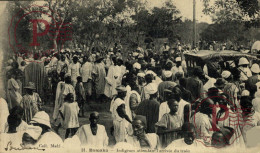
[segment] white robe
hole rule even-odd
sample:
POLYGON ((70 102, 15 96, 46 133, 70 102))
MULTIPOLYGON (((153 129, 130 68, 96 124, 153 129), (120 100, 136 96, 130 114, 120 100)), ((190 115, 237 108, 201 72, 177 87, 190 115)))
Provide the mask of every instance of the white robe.
POLYGON ((0 111, 1 109, 0 114, 1 118, 0 127, 0 133, 3 133, 5 129, 5 125, 7 122, 7 118, 9 115, 9 111, 7 102, 4 100, 6 99, 0 98, 0 111))
POLYGON ((90 124, 86 124, 88 125, 84 125, 79 128, 76 134, 78 136, 82 146, 96 147, 100 147, 103 148, 108 146, 108 142, 109 138, 108 137, 104 126, 99 124, 97 124, 97 131, 96 135, 93 135, 91 129, 90 124))
POLYGON ((126 122, 128 122, 123 118, 121 118, 117 112, 117 108, 121 105, 126 103, 122 100, 123 99, 117 98, 112 100, 110 110, 112 114, 113 123, 114 127, 114 136, 117 143, 120 142, 124 142, 127 136, 127 126, 126 122))

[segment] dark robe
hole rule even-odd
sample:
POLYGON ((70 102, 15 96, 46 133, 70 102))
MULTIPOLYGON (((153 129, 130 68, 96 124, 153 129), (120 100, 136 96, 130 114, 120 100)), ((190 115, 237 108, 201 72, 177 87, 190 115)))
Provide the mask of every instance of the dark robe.
POLYGON ((150 133, 155 133, 155 123, 159 122, 158 121, 159 115, 159 111, 160 103, 158 101, 152 100, 144 100, 144 101, 140 103, 136 111, 136 115, 142 115, 146 117, 147 123, 147 131, 145 132, 150 133))
POLYGON ((29 82, 31 82, 35 83, 36 91, 40 96, 41 97, 45 96, 44 95, 43 93, 44 76, 44 67, 43 63, 40 63, 32 62, 26 66, 24 70, 24 86, 27 86, 29 82))

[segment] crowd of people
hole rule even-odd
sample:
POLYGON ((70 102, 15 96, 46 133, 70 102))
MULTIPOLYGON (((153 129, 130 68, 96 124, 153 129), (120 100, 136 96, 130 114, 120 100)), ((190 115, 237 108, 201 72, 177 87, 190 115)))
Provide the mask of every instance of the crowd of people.
POLYGON ((75 144, 73 148, 82 146, 95 147, 107 147, 109 143, 108 129, 115 138, 116 144, 127 144, 137 148, 148 148, 152 149, 196 146, 201 147, 210 146, 227 148, 234 147, 254 147, 260 139, 255 140, 254 133, 259 132, 260 118, 260 69, 258 63, 250 63, 247 58, 242 57, 237 61, 225 61, 226 68, 213 69, 219 67, 195 66, 191 72, 187 68, 184 53, 180 45, 177 49, 170 48, 166 42, 158 53, 150 49, 146 50, 139 47, 132 52, 123 53, 121 48, 117 45, 105 52, 92 51, 87 53, 77 49, 73 50, 67 49, 62 50, 58 53, 53 52, 43 55, 33 54, 27 58, 23 53, 8 60, 8 64, 5 69, 7 78, 6 99, 1 98, 1 146, 8 146, 9 141, 13 147, 18 147, 45 149, 59 147, 67 147, 75 144), (89 117, 90 124, 80 126, 79 117, 86 117, 86 105, 91 101, 102 104, 109 103, 113 127, 105 127, 99 123, 99 110, 93 110, 89 117), (53 110, 52 117, 44 111, 44 106, 53 103, 53 110), (62 127, 66 129, 65 140, 62 140, 58 130, 62 127), (208 75, 209 71, 214 71, 214 77, 208 75), (51 125, 50 117, 55 122, 51 125))

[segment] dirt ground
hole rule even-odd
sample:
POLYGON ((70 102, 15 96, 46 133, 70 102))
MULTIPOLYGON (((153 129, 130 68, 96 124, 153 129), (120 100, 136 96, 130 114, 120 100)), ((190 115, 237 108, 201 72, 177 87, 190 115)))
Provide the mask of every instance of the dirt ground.
MULTIPOLYGON (((99 124, 104 125, 106 129, 107 134, 109 138, 109 144, 110 146, 115 144, 115 140, 113 136, 111 135, 110 130, 110 128, 113 126, 111 114, 109 110, 110 104, 110 102, 102 103, 91 102, 91 103, 85 105, 85 117, 79 117, 79 121, 80 125, 81 126, 85 124, 89 124, 90 123, 89 118, 90 113, 94 111, 96 111, 100 113, 100 117, 99 124)), ((53 113, 53 108, 54 108, 53 104, 49 104, 44 106, 43 107, 44 111, 46 111, 49 115, 51 120, 51 124, 53 121, 52 115, 53 113)), ((67 129, 61 128, 59 130, 59 134, 64 141, 65 134, 65 130, 67 129)))

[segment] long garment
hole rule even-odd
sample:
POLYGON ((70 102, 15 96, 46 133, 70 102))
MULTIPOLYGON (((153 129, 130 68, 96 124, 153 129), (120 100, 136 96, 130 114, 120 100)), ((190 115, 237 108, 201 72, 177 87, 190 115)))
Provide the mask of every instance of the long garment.
POLYGON ((109 138, 108 137, 104 126, 99 124, 97 124, 97 132, 94 136, 91 130, 90 124, 86 124, 86 125, 81 126, 78 130, 76 134, 79 138, 82 146, 99 147, 106 147, 108 146, 108 142, 109 138))
POLYGON ((146 100, 142 102, 141 102, 138 107, 136 111, 136 115, 142 115, 146 117, 147 123, 147 133, 155 133, 155 123, 159 122, 158 121, 159 111, 160 103, 158 101, 152 100, 146 100))
POLYGON ((60 81, 57 86, 56 92, 55 103, 53 115, 53 118, 54 120, 57 119, 57 118, 59 114, 59 109, 61 106, 59 99, 59 98, 61 94, 62 89, 64 88, 65 82, 64 81, 60 81))
POLYGON ((53 116, 55 120, 56 118, 57 120, 56 124, 58 125, 61 122, 63 125, 63 121, 59 113, 59 110, 63 103, 64 103, 64 99, 67 94, 72 93, 74 97, 74 102, 76 98, 75 90, 74 88, 71 84, 67 84, 62 82, 59 86, 58 84, 59 90, 57 87, 58 93, 56 94, 55 107, 53 116), (59 91, 60 89, 60 93, 59 91))
POLYGON ((114 129, 114 136, 117 143, 120 142, 124 142, 127 136, 127 128, 126 123, 127 121, 123 118, 120 117, 117 111, 117 108, 121 105, 126 103, 122 100, 123 99, 117 98, 112 100, 110 110, 112 114, 113 123, 114 129))
MULTIPOLYGON (((131 104, 134 102, 136 102, 137 107, 141 101, 141 97, 140 97, 139 93, 133 90, 131 91, 129 91, 126 96, 125 101, 126 105, 125 103, 125 109, 126 113, 130 119, 131 120, 135 117, 135 113, 134 110, 131 109, 131 104)), ((132 124, 129 123, 129 122, 125 123, 129 125, 126 126, 128 127, 127 130, 130 136, 131 135, 133 134, 132 124)))
MULTIPOLYGON (((239 118, 241 121, 241 113, 243 112, 233 112, 229 107, 229 112, 226 112, 228 114, 227 118, 223 121, 218 121, 217 125, 220 127, 224 127, 224 126, 233 128, 234 129, 234 133, 230 139, 230 144, 235 147, 245 147, 245 144, 244 139, 242 135, 242 132, 239 126, 239 124, 242 124, 239 122, 239 118)), ((217 115, 217 118, 224 118, 225 114, 226 113, 224 112, 222 113, 219 111, 217 115)))
POLYGON ((248 131, 254 127, 259 126, 260 126, 260 113, 254 111, 254 112, 251 113, 247 116, 243 116, 240 114, 242 118, 243 124, 240 123, 241 131, 242 129, 242 134, 246 144, 247 144, 247 135, 246 135, 248 131))
POLYGON ((190 91, 192 95, 192 102, 199 98, 201 98, 201 97, 203 93, 203 85, 202 81, 197 78, 195 78, 191 77, 187 79, 186 88, 186 89, 190 91))
POLYGON ((26 66, 24 70, 24 83, 23 83, 25 87, 29 82, 31 82, 35 83, 36 87, 36 90, 37 92, 41 97, 44 96, 43 86, 44 82, 44 73, 45 75, 44 71, 45 71, 43 63, 40 63, 32 62, 26 66))
POLYGON ((20 93, 19 94, 20 87, 16 80, 12 78, 10 80, 9 78, 7 85, 8 83, 7 87, 8 91, 7 89, 7 99, 9 107, 9 111, 10 110, 14 107, 16 106, 20 106, 20 101, 21 103, 22 97, 20 93))
POLYGON ((25 121, 28 123, 30 122, 34 115, 38 112, 40 107, 41 107, 41 100, 40 96, 36 93, 34 91, 33 95, 27 95, 29 94, 24 95, 22 100, 21 102, 21 106, 24 110, 24 116, 23 116, 25 121))
MULTIPOLYGON (((182 121, 180 116, 176 114, 177 115, 172 115, 168 113, 167 113, 163 115, 160 121, 155 124, 158 128, 160 127, 165 129, 166 130, 172 130, 180 128, 182 125, 182 121)), ((181 136, 179 132, 173 132, 169 133, 161 134, 159 135, 160 141, 161 143, 163 148, 167 147, 171 142, 179 138, 181 138, 181 136)))
POLYGON ((111 98, 115 95, 117 94, 116 87, 120 85, 122 76, 121 75, 121 70, 119 66, 113 66, 113 65, 109 67, 107 77, 105 78, 106 82, 104 94, 108 97, 111 98))
POLYGON ((226 84, 223 90, 223 92, 229 95, 229 102, 230 102, 232 103, 228 105, 233 106, 236 108, 237 111, 237 108, 240 108, 240 105, 237 99, 238 94, 239 90, 237 86, 233 83, 229 83, 227 84, 226 84))
POLYGON ((67 63, 66 65, 65 61, 58 61, 57 66, 57 72, 59 75, 61 71, 62 72, 66 73, 67 71, 67 63))
POLYGON ((92 95, 92 75, 93 67, 93 63, 87 62, 83 64, 81 68, 81 73, 83 85, 85 89, 87 95, 90 96, 92 95))
POLYGON ((75 63, 77 64, 71 63, 68 68, 68 72, 71 76, 72 84, 75 88, 77 81, 77 77, 80 76, 80 66, 81 68, 80 63, 75 63))
POLYGON ((105 82, 106 73, 105 68, 103 63, 96 63, 94 66, 93 71, 93 73, 95 76, 94 80, 95 88, 96 95, 97 99, 100 95, 104 94, 104 89, 106 81, 105 82))
POLYGON ((213 131, 209 130, 212 129, 212 125, 209 117, 207 117, 209 116, 200 112, 196 113, 191 119, 191 120, 193 123, 195 127, 197 132, 196 133, 196 139, 203 139, 205 144, 210 144, 210 140, 213 134, 213 131))
POLYGON ((1 118, 0 127, 0 133, 3 133, 5 129, 5 124, 7 123, 7 119, 9 115, 9 111, 7 102, 4 100, 6 99, 0 98, 0 111, 1 109, 0 114, 1 118))
POLYGON ((79 115, 79 107, 77 102, 70 103, 66 102, 64 102, 60 109, 59 109, 62 114, 63 114, 64 118, 63 126, 65 129, 72 128, 78 128, 79 126, 78 113, 79 115))

